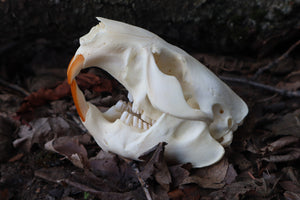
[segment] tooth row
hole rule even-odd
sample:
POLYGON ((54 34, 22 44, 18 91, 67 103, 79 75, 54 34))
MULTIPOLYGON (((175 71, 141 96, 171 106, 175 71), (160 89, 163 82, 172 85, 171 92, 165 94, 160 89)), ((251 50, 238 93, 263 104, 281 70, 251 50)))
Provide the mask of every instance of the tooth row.
POLYGON ((126 124, 137 128, 146 130, 150 128, 151 126, 151 125, 138 118, 138 117, 131 114, 126 111, 124 111, 121 116, 120 119, 122 121, 126 124))
POLYGON ((143 114, 140 113, 142 113, 136 106, 129 102, 129 103, 124 102, 124 101, 121 100, 116 103, 115 107, 119 112, 123 112, 120 119, 125 123, 132 126, 140 128, 145 130, 151 127, 151 125, 155 123, 156 121, 148 117, 143 113, 143 114), (132 113, 136 113, 134 114, 140 115, 141 114, 141 119, 140 119, 136 116, 131 114, 132 113))
POLYGON ((141 119, 146 122, 150 124, 151 122, 152 124, 152 119, 148 117, 143 113, 141 116, 141 119))
POLYGON ((115 107, 116 109, 117 110, 121 112, 125 110, 126 108, 126 103, 124 101, 120 100, 116 103, 115 107))
POLYGON ((132 110, 133 112, 137 114, 141 114, 142 113, 138 110, 138 106, 137 108, 133 103, 132 110))

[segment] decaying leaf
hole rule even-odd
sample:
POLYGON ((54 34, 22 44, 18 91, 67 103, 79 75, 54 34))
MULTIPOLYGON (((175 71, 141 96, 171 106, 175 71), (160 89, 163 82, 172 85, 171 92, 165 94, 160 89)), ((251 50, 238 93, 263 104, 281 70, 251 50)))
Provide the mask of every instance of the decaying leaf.
POLYGON ((293 146, 295 144, 299 143, 300 139, 300 138, 292 136, 284 136, 286 137, 282 137, 275 141, 267 145, 264 149, 269 152, 273 152, 283 148, 287 146, 293 146))
POLYGON ((215 199, 226 199, 235 200, 239 200, 241 196, 251 191, 255 191, 257 186, 252 179, 249 181, 242 181, 233 183, 225 187, 224 189, 216 191, 217 192, 213 192, 209 195, 215 199))
POLYGON ((96 156, 89 159, 89 163, 90 169, 96 176, 101 177, 105 179, 110 183, 116 187, 114 188, 118 188, 118 191, 128 191, 128 189, 136 188, 139 184, 136 175, 134 171, 124 160, 120 159, 117 155, 102 151, 100 151, 96 156))
MULTIPOLYGON (((60 99, 67 96, 70 96, 71 92, 70 88, 66 80, 60 84, 53 89, 46 88, 42 88, 37 91, 32 93, 28 96, 24 98, 24 102, 21 106, 18 111, 18 113, 22 113, 33 110, 35 107, 40 106, 48 102, 60 99)), ((87 74, 81 74, 77 77, 78 79, 78 85, 83 89, 91 89, 94 91, 99 93, 104 92, 112 92, 112 84, 111 80, 105 79, 101 79, 97 76, 92 74, 85 73, 87 74)))
POLYGON ((299 160, 300 158, 300 148, 286 148, 280 151, 276 152, 277 154, 264 157, 265 158, 261 159, 269 162, 285 162, 299 160))
POLYGON ((300 109, 299 109, 285 115, 281 118, 276 121, 269 126, 267 127, 273 130, 271 131, 277 135, 289 135, 294 136, 300 138, 300 109))
POLYGON ((89 135, 85 134, 86 135, 74 136, 65 136, 54 139, 50 141, 45 144, 45 148, 48 150, 51 150, 65 156, 76 166, 80 168, 85 168, 88 164, 88 157, 87 152, 85 148, 82 144, 81 141, 88 141, 92 138, 89 135))
POLYGON ((169 169, 170 172, 172 177, 172 186, 176 188, 177 187, 181 185, 185 179, 189 177, 190 173, 191 168, 192 170, 192 165, 190 164, 185 164, 183 165, 179 164, 181 165, 170 166, 169 169))
POLYGON ((285 193, 284 191, 284 196, 286 199, 287 200, 299 200, 300 198, 300 193, 290 192, 291 191, 286 191, 285 193))
POLYGON ((225 184, 225 179, 229 166, 229 164, 226 158, 223 158, 222 160, 215 164, 211 166, 194 170, 194 171, 191 176, 187 177, 183 182, 182 184, 189 184, 194 183, 198 185, 203 188, 208 188, 215 189, 222 188, 225 184))
POLYGON ((41 147, 43 147, 45 143, 51 140, 56 137, 70 135, 78 135, 78 129, 76 129, 76 125, 72 122, 68 121, 68 122, 64 119, 60 117, 54 117, 50 118, 39 118, 35 120, 34 120, 27 125, 21 125, 20 129, 18 133, 19 138, 14 141, 13 144, 15 147, 22 148, 26 151, 29 152, 33 144, 37 144, 41 147))
POLYGON ((145 199, 143 192, 140 187, 127 192, 121 192, 113 191, 111 187, 106 185, 108 182, 93 176, 89 174, 85 174, 81 172, 74 172, 67 170, 62 169, 64 168, 49 168, 47 169, 41 169, 35 171, 35 176, 46 180, 52 182, 70 186, 77 188, 78 190, 88 192, 95 195, 101 199, 120 200, 141 199, 141 200, 145 199))
POLYGON ((140 177, 147 182, 149 178, 151 180, 154 176, 155 181, 161 185, 166 191, 169 191, 169 185, 171 182, 171 176, 168 169, 166 162, 164 159, 164 147, 167 143, 160 143, 156 148, 155 146, 155 150, 156 151, 152 152, 151 151, 144 156, 140 157, 140 159, 145 161, 145 165, 141 167, 141 171, 139 174, 140 177))

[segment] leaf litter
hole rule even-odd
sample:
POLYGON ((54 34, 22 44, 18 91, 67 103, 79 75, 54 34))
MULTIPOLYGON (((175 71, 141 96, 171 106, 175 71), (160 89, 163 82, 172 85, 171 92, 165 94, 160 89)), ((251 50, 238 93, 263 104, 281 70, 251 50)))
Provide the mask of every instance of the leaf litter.
MULTIPOLYGON (((206 200, 217 199, 299 199, 300 193, 300 160, 300 103, 297 97, 285 97, 245 84, 227 83, 248 103, 250 112, 244 123, 234 135, 234 139, 232 145, 226 149, 226 154, 224 158, 214 165, 199 169, 195 169, 188 163, 178 165, 169 163, 164 159, 164 149, 167 144, 161 143, 140 157, 141 162, 133 161, 102 150, 84 128, 78 118, 72 101, 70 97, 70 89, 66 81, 61 80, 47 88, 45 83, 41 83, 40 88, 34 83, 35 91, 23 99, 19 96, 6 90, 0 93, 1 111, 1 142, 4 144, 1 159, 0 199, 30 199, 34 198, 49 199, 169 199, 177 200, 198 199, 206 200), (15 180, 20 180, 16 187, 12 187, 15 180), (25 185, 31 179, 31 184, 25 185)), ((120 99, 125 100, 127 95, 123 88, 118 86, 116 81, 103 72, 92 69, 80 74, 78 81, 87 98, 104 111, 120 99)), ((258 69, 267 65, 272 58, 259 61, 244 58, 238 59, 232 57, 197 54, 196 57, 218 74, 224 76, 238 76, 248 78, 256 73, 258 69)), ((264 72, 258 76, 257 80, 287 91, 294 91, 299 90, 299 82, 300 60, 292 55, 284 62, 279 62, 277 66, 264 72)))

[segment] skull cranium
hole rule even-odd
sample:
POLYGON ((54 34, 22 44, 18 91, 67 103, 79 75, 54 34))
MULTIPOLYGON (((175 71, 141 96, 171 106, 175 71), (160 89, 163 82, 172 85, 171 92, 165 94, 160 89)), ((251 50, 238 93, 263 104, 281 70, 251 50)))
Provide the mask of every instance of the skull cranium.
POLYGON ((102 149, 113 152, 126 157, 138 160, 140 155, 160 142, 167 142, 165 155, 169 159, 181 163, 190 162, 195 167, 202 167, 210 165, 218 161, 224 154, 224 147, 232 142, 232 133, 242 121, 248 112, 247 105, 234 92, 203 65, 184 51, 168 43, 149 31, 127 24, 98 17, 100 23, 91 29, 89 33, 80 39, 80 45, 68 68, 68 81, 71 85, 73 98, 78 112, 84 124, 102 149), (96 66, 106 71, 121 83, 128 91, 128 103, 120 101, 102 114, 96 106, 86 102, 83 94, 78 87, 74 77, 83 69, 92 66, 96 66))

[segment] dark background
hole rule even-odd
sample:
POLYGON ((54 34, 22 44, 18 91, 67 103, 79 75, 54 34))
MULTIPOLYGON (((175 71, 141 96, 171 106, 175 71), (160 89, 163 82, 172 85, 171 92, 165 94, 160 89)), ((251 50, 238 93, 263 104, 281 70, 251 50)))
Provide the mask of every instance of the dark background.
POLYGON ((78 38, 88 32, 92 26, 98 23, 95 17, 100 16, 133 24, 147 29, 157 34, 169 42, 179 46, 190 52, 206 52, 227 55, 237 55, 257 57, 261 58, 270 54, 281 53, 299 38, 300 28, 300 2, 293 0, 286 1, 278 0, 259 0, 255 1, 249 0, 242 1, 238 0, 217 0, 213 1, 199 0, 190 0, 186 1, 174 0, 153 1, 149 0, 90 0, 86 1, 78 0, 69 1, 51 0, 36 1, 30 0, 1 0, 0 5, 0 71, 3 78, 11 79, 16 71, 27 73, 33 70, 29 63, 39 54, 48 53, 42 58, 51 60, 55 59, 59 61, 55 67, 65 67, 78 46, 78 38))

